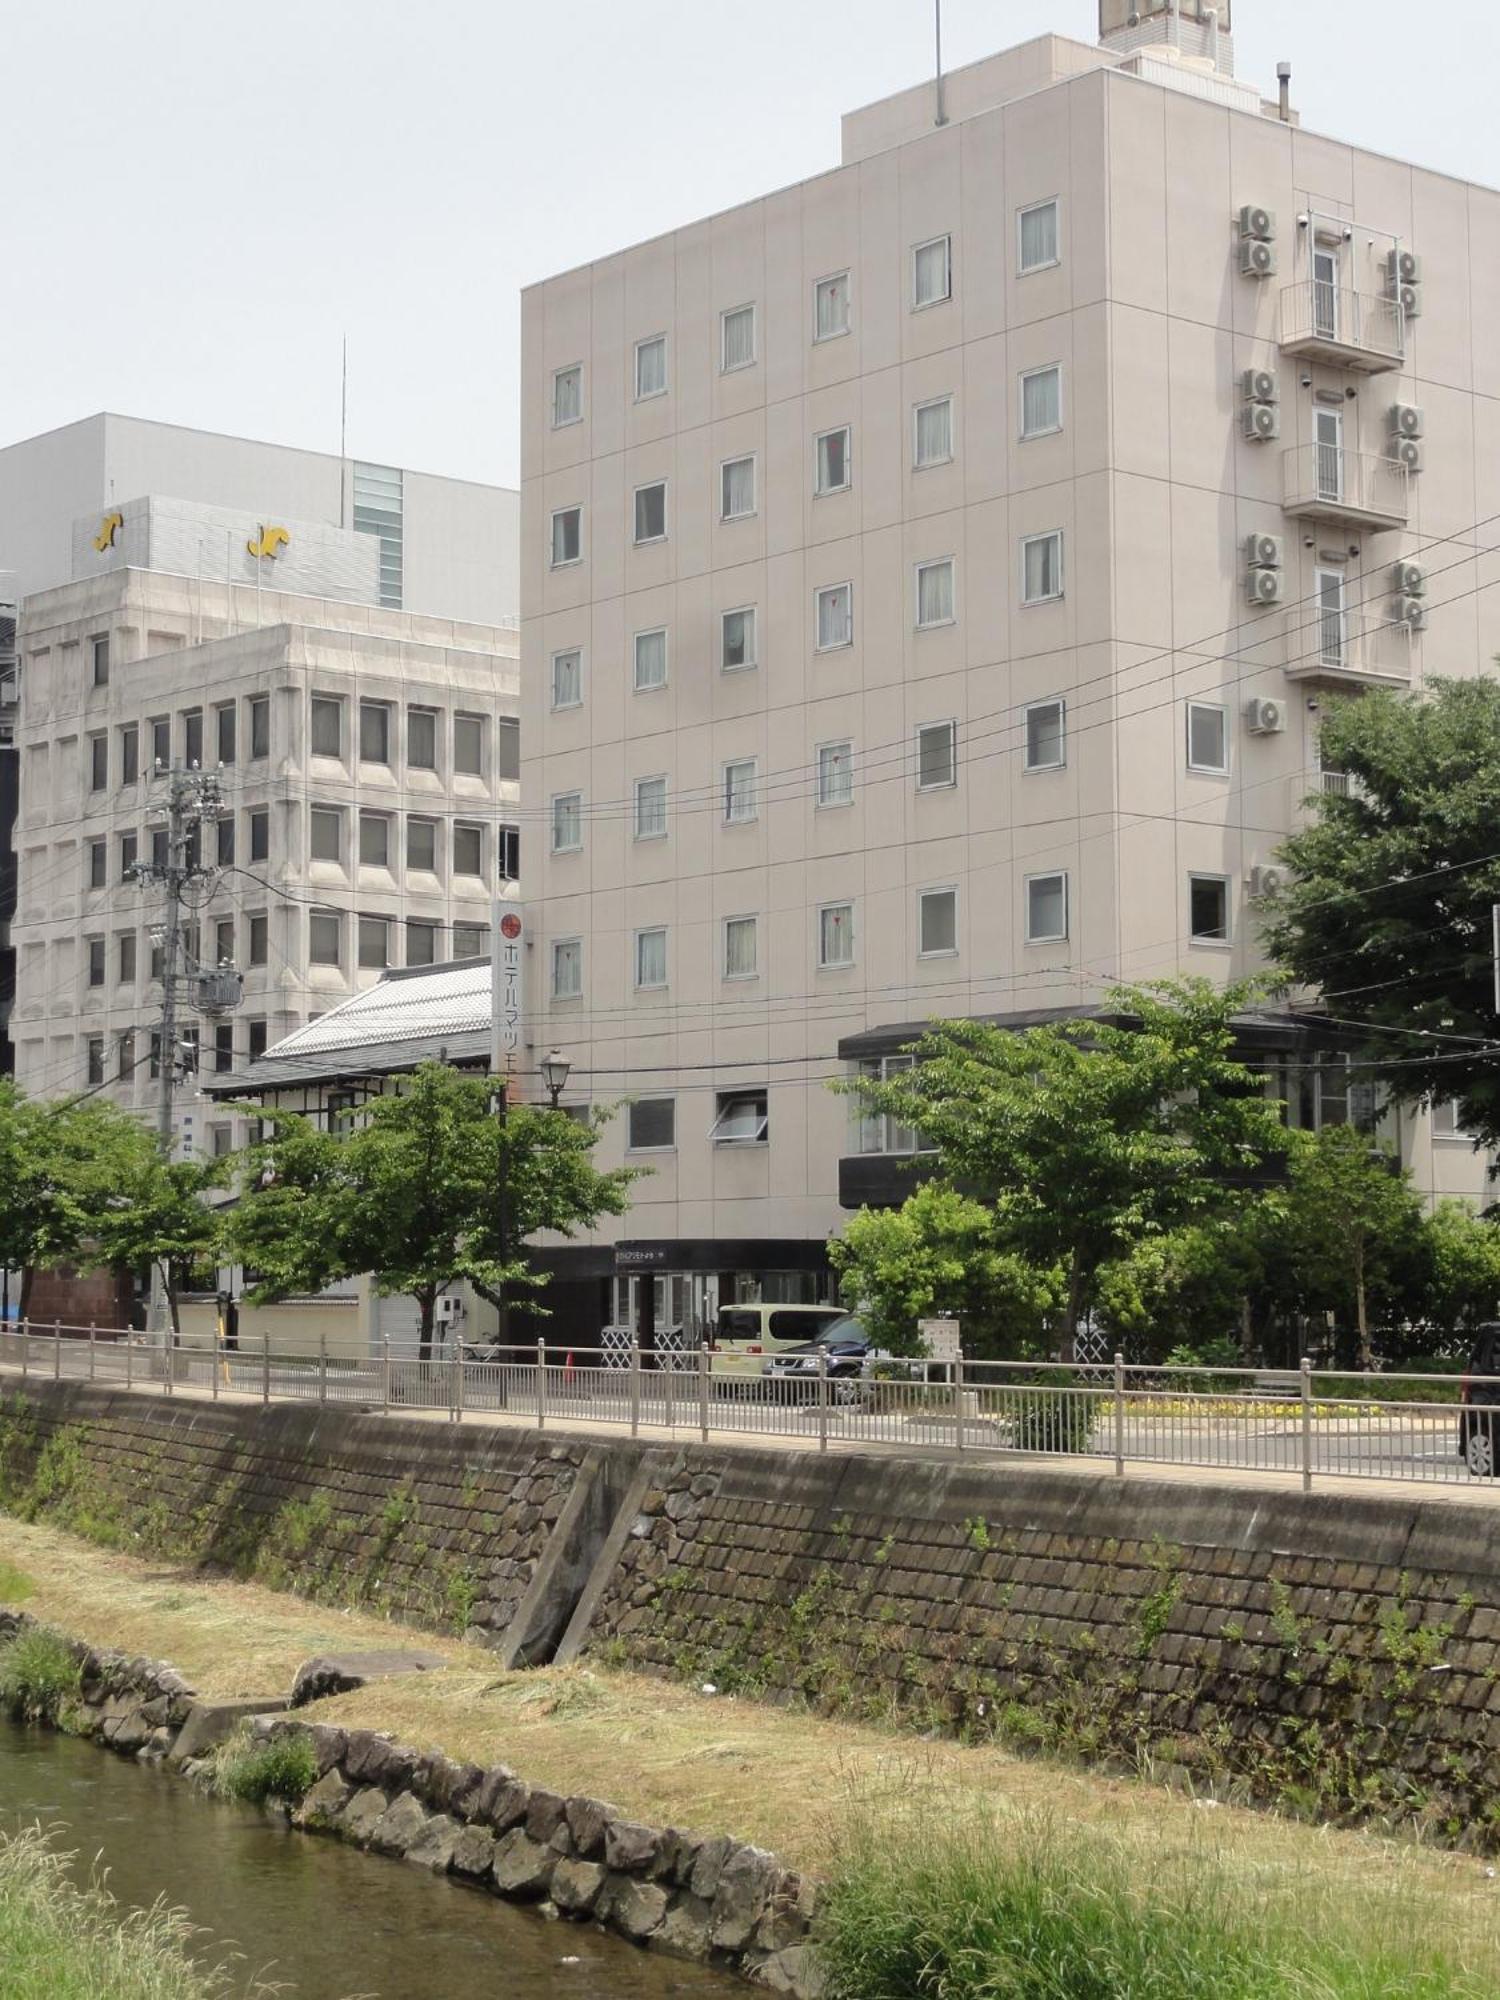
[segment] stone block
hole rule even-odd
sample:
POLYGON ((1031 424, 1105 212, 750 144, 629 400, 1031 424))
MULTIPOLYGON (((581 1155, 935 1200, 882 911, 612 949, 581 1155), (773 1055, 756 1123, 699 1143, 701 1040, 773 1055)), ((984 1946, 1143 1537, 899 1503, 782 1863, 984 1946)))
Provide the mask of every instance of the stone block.
POLYGON ((386 1649, 382 1650, 321 1655, 302 1663, 295 1676, 289 1705, 294 1709, 329 1695, 354 1690, 375 1681, 409 1673, 442 1669, 449 1663, 439 1654, 421 1649, 386 1649))
POLYGON ((686 1885, 699 1899, 711 1902, 716 1895, 724 1867, 735 1843, 725 1836, 713 1836, 702 1843, 694 1859, 691 1874, 686 1885))
POLYGON ((499 1895, 522 1900, 538 1900, 547 1894, 559 1858, 548 1847, 532 1839, 521 1826, 514 1826, 497 1842, 490 1878, 499 1895))
POLYGON ((657 1830, 643 1824, 622 1820, 614 1820, 607 1825, 604 1838, 604 1861, 610 1872, 645 1876, 651 1871, 659 1853, 660 1837, 657 1830))
POLYGON ((450 1860, 451 1873, 471 1878, 482 1878, 489 1874, 493 1865, 496 1843, 495 1835, 487 1829, 474 1823, 462 1827, 455 1842, 450 1860))
POLYGON ((312 1829, 327 1827, 341 1814, 353 1795, 353 1788, 334 1767, 324 1772, 306 1794, 293 1815, 293 1822, 301 1827, 312 1829))
POLYGON ((718 1949, 741 1951, 751 1942, 761 1918, 778 1870, 774 1855, 747 1844, 734 1849, 723 1864, 713 1902, 713 1942, 718 1949))
POLYGON ((688 1891, 679 1890, 672 1898, 659 1928, 651 1937, 653 1947, 687 1958, 706 1959, 711 1951, 712 1906, 688 1891))
POLYGON ((591 1913, 608 1878, 607 1871, 601 1863, 576 1857, 564 1857, 558 1860, 552 1872, 550 1887, 551 1900, 564 1915, 581 1917, 591 1913))
POLYGON ((586 1796, 575 1796, 566 1801, 566 1816, 576 1852, 581 1857, 594 1859, 602 1852, 606 1828, 610 1822, 618 1817, 618 1809, 609 1803, 586 1796))
POLYGON ((358 1789, 344 1810, 339 1822, 339 1830, 348 1839, 361 1845, 367 1845, 371 1834, 388 1808, 390 1802, 385 1793, 371 1786, 358 1789))
POLYGON ((419 1835, 405 1850, 405 1859, 411 1864, 422 1867, 435 1874, 444 1874, 449 1870, 458 1841, 464 1831, 456 1820, 445 1814, 433 1814, 419 1835))
POLYGON ((168 1761, 175 1767, 191 1759, 200 1758, 227 1740, 244 1720, 258 1715, 281 1713, 286 1707, 285 1699, 275 1696, 222 1702, 194 1702, 168 1754, 168 1761))
POLYGON ((661 1927, 668 1907, 668 1892, 660 1885, 626 1877, 611 1876, 601 1894, 597 1907, 598 1915, 621 1934, 637 1942, 645 1942, 661 1927))
POLYGON ((566 1799, 557 1793, 534 1786, 530 1792, 525 1815, 525 1830, 532 1840, 541 1844, 549 1843, 559 1828, 566 1826, 566 1799))
POLYGON ((507 1831, 526 1817, 530 1796, 530 1787, 505 1766, 496 1766, 484 1774, 472 1817, 499 1832, 507 1831))
POLYGON ((378 1852, 389 1855, 404 1855, 416 1844, 427 1828, 429 1817, 419 1800, 409 1792, 401 1792, 394 1797, 387 1809, 371 1829, 368 1836, 368 1845, 378 1852))

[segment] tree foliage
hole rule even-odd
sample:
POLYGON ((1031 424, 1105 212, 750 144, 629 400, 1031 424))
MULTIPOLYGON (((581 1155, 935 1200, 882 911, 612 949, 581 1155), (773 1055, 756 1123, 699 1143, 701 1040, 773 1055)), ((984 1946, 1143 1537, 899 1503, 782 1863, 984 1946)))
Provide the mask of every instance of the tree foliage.
POLYGON ((223 1237, 223 1211, 204 1198, 227 1181, 232 1162, 227 1157, 205 1161, 166 1161, 151 1136, 141 1131, 145 1144, 122 1162, 123 1170, 94 1219, 86 1257, 89 1262, 130 1267, 153 1266, 160 1272, 174 1333, 180 1331, 179 1296, 195 1266, 216 1262, 223 1237))
POLYGON ((111 1104, 95 1099, 32 1100, 7 1079, 0 1082, 0 1264, 27 1272, 70 1262, 87 1262, 106 1205, 156 1151, 151 1137, 135 1120, 111 1104))

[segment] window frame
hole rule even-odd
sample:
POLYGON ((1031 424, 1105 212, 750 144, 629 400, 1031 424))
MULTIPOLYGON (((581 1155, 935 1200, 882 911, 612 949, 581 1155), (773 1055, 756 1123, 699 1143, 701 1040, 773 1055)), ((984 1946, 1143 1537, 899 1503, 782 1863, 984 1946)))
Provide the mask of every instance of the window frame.
POLYGON ((1018 408, 1018 440, 1024 442, 1060 434, 1064 428, 1063 383, 1063 369, 1061 361, 1037 365, 1019 371, 1017 378, 1018 408), (1055 376, 1057 389, 1056 402, 1057 416, 1055 423, 1035 429, 1028 429, 1026 421, 1026 383, 1048 375, 1055 376))
POLYGON ((254 762, 269 758, 271 741, 271 702, 269 694, 257 694, 246 697, 249 713, 249 750, 248 761, 254 762), (264 721, 263 734, 259 725, 264 721), (265 746, 258 748, 259 743, 265 746))
POLYGON ((556 368, 552 371, 551 425, 553 431, 571 427, 584 421, 584 365, 582 361, 575 361, 556 368), (566 417, 558 417, 558 388, 564 377, 577 374, 577 409, 574 415, 566 417))
POLYGON ((583 793, 578 787, 566 791, 552 794, 549 800, 549 852, 554 855, 582 852, 583 846, 583 793), (576 817, 576 838, 571 841, 558 843, 558 807, 568 801, 572 801, 576 817))
POLYGON ((758 607, 754 605, 728 607, 719 613, 720 635, 720 671, 726 673, 753 672, 758 666, 758 607), (748 618, 751 641, 748 658, 736 663, 727 660, 727 621, 735 617, 748 618))
POLYGON ((1063 253, 1060 196, 1055 195, 1018 206, 1016 210, 1016 272, 1019 277, 1029 276, 1041 271, 1058 268, 1062 264, 1063 253), (1050 207, 1055 212, 1054 233, 1054 253, 1050 258, 1027 264, 1024 253, 1024 219, 1050 207))
POLYGON ((912 405, 912 471, 933 469, 953 463, 956 459, 954 410, 956 398, 953 392, 945 392, 937 396, 922 399, 912 405), (945 407, 948 412, 948 450, 943 456, 925 458, 921 456, 921 417, 925 412, 945 407))
POLYGON ((438 725, 443 711, 428 704, 407 704, 405 712, 405 758, 407 771, 429 772, 435 776, 441 772, 441 732, 438 725), (418 762, 413 743, 414 725, 428 728, 431 738, 431 762, 418 762))
POLYGON ((815 653, 826 654, 852 647, 854 643, 854 604, 852 579, 815 587, 815 653), (847 636, 824 643, 822 637, 823 624, 822 611, 823 600, 839 592, 847 593, 847 636))
POLYGON ((951 883, 930 886, 917 890, 917 955, 919 959, 955 959, 959 956, 958 925, 958 885, 951 883), (951 903, 953 941, 951 945, 938 947, 928 946, 924 941, 925 908, 930 899, 947 897, 951 903))
POLYGON ((846 268, 827 273, 813 281, 813 344, 817 345, 848 336, 852 330, 852 269, 846 268), (844 322, 841 326, 824 333, 820 324, 819 301, 824 287, 836 284, 841 280, 845 283, 844 322))
POLYGON ((941 718, 930 722, 916 725, 914 732, 915 789, 920 794, 956 789, 958 785, 957 718, 941 718), (949 776, 934 782, 925 782, 923 776, 923 737, 937 730, 947 731, 949 776))
POLYGON ((468 777, 483 780, 487 773, 487 740, 486 717, 477 711, 456 710, 451 713, 451 772, 454 777, 468 777), (472 732, 477 738, 477 759, 474 767, 460 763, 458 747, 461 727, 472 732))
POLYGON ((1060 696, 1039 698, 1022 706, 1022 726, 1023 776, 1066 769, 1068 742, 1066 697, 1060 696), (1052 708, 1058 710, 1058 731, 1059 755, 1054 762, 1033 762, 1031 755, 1031 738, 1030 719, 1033 713, 1052 708))
POLYGON ((632 990, 637 993, 664 991, 670 987, 670 971, 668 937, 668 926, 660 923, 636 928, 632 934, 632 990), (660 979, 646 980, 642 978, 642 949, 646 940, 661 938, 662 971, 660 979))
POLYGON ((839 810, 849 808, 854 804, 855 772, 853 763, 854 749, 852 738, 841 738, 823 741, 814 746, 815 764, 815 811, 839 810), (848 767, 848 782, 846 796, 835 798, 825 796, 824 780, 825 776, 824 754, 840 750, 847 751, 848 767))
POLYGON ((954 264, 952 231, 943 232, 913 244, 910 253, 910 311, 919 312, 952 301, 954 294, 954 264), (924 300, 918 297, 918 275, 920 253, 940 246, 944 247, 945 288, 941 293, 924 300))
POLYGON ((656 546, 669 540, 668 495, 668 480, 665 476, 641 482, 633 488, 632 509, 632 546, 638 548, 656 546), (661 496, 661 526, 659 532, 644 535, 640 533, 642 496, 658 492, 661 496))
POLYGON ((636 778, 633 782, 632 795, 632 838, 634 842, 649 842, 667 839, 669 830, 668 823, 669 784, 667 773, 656 773, 636 778), (659 824, 655 823, 656 808, 643 820, 643 792, 648 787, 660 787, 659 804, 659 824))
POLYGON ((140 774, 140 728, 137 722, 128 722, 118 726, 120 761, 120 777, 119 782, 121 786, 137 782, 140 774))
POLYGON ((415 872, 437 876, 439 872, 438 818, 434 814, 418 813, 407 813, 404 817, 404 838, 402 842, 403 867, 407 874, 415 872), (411 852, 412 836, 414 828, 425 828, 432 836, 432 856, 430 864, 412 860, 411 852))
POLYGON ((760 976, 759 959, 759 913, 739 913, 725 917, 721 922, 720 973, 721 980, 739 983, 754 980, 760 976), (753 963, 748 971, 734 971, 730 969, 729 940, 731 925, 750 924, 754 948, 752 955, 753 963))
POLYGON ((308 864, 336 865, 342 868, 347 865, 343 838, 345 811, 344 807, 310 802, 308 808, 308 864), (320 827, 326 828, 331 823, 337 834, 337 851, 333 856, 316 852, 316 837, 314 829, 320 827))
POLYGON ((109 842, 107 836, 89 836, 84 843, 87 856, 85 890, 89 892, 109 887, 109 842))
POLYGON ((381 769, 392 769, 392 719, 395 705, 389 701, 362 696, 359 701, 358 726, 359 730, 357 763, 381 769), (367 715, 380 715, 383 741, 383 755, 367 755, 365 745, 365 719, 367 715))
POLYGON ((625 1147, 626 1152, 666 1153, 676 1151, 675 1116, 675 1094, 664 1092, 644 1093, 628 1104, 626 1116, 625 1147), (665 1103, 671 1110, 671 1138, 665 1141, 651 1142, 638 1142, 634 1135, 634 1115, 640 1107, 665 1103))
POLYGON ((360 911, 356 918, 355 960, 356 970, 389 970, 392 963, 392 920, 389 916, 375 912, 360 911), (373 933, 378 925, 381 942, 381 956, 377 959, 366 957, 366 936, 373 933))
POLYGON ((758 314, 756 301, 749 300, 720 311, 720 362, 719 373, 723 375, 739 372, 755 366, 758 361, 758 314), (751 339, 749 356, 746 360, 730 362, 728 358, 728 327, 730 321, 746 313, 750 316, 751 339))
POLYGON ((755 518, 759 512, 758 453, 741 453, 719 460, 719 525, 726 525, 755 518), (728 475, 734 470, 744 466, 750 467, 750 504, 748 508, 731 512, 729 508, 728 475))
POLYGON ((814 466, 813 491, 814 497, 828 497, 852 491, 852 424, 845 423, 814 433, 814 466), (841 483, 824 485, 823 480, 823 447, 826 441, 840 436, 844 439, 843 478, 841 483))
POLYGON ((759 760, 756 755, 725 759, 721 767, 722 822, 725 826, 741 826, 754 823, 759 819, 759 760), (749 811, 733 811, 736 795, 731 774, 746 769, 750 772, 749 797, 749 811))
POLYGON ((583 706, 583 650, 580 645, 558 649, 550 654, 550 710, 554 713, 564 713, 583 706), (559 701, 557 697, 558 678, 557 673, 559 661, 570 658, 576 662, 576 695, 568 701, 559 701))
POLYGON ((583 503, 570 503, 549 511, 549 569, 554 571, 577 566, 583 562, 583 503), (558 522, 568 515, 577 516, 577 553, 571 556, 558 557, 558 522))
POLYGON ((957 596, 957 562, 953 555, 918 560, 913 566, 914 597, 913 610, 913 629, 918 632, 940 630, 956 625, 958 621, 957 596), (924 619, 921 614, 922 579, 925 574, 944 568, 949 571, 949 592, 951 608, 946 616, 932 619, 924 619))
POLYGON ((252 863, 258 861, 270 862, 270 807, 255 807, 248 810, 249 834, 247 846, 249 859, 252 863), (257 826, 264 828, 264 852, 257 852, 257 826))
POLYGON ((438 935, 441 927, 435 920, 406 917, 402 923, 403 941, 403 963, 408 966, 430 966, 438 963, 438 935), (425 936, 430 954, 425 958, 412 955, 412 938, 419 934, 425 936))
POLYGON ((1228 778, 1230 774, 1231 734, 1228 704, 1190 697, 1184 703, 1186 769, 1194 774, 1228 778), (1198 761, 1194 755, 1193 730, 1194 715, 1199 712, 1214 714, 1218 718, 1223 760, 1215 765, 1198 761))
POLYGON ((342 971, 344 967, 344 934, 343 913, 338 910, 313 908, 309 912, 308 947, 308 967, 342 971), (319 924, 332 925, 336 944, 336 952, 333 958, 317 956, 314 942, 319 924))
POLYGON ((667 625, 640 629, 632 634, 632 694, 646 694, 662 691, 668 686, 670 678, 670 644, 667 625), (640 641, 660 636, 662 661, 660 679, 643 682, 640 677, 640 641))
POLYGON ((110 686, 111 668, 111 652, 110 633, 101 633, 90 636, 91 688, 97 690, 110 686))
POLYGON ((308 756, 343 762, 345 701, 342 696, 310 692, 308 712, 308 756), (317 718, 331 709, 335 719, 338 748, 332 751, 317 748, 317 718))
POLYGON ((769 1145, 769 1086, 748 1086, 715 1091, 715 1115, 707 1136, 711 1144, 717 1147, 751 1148, 769 1145), (756 1129, 748 1135, 720 1132, 725 1121, 734 1116, 738 1108, 747 1104, 759 1107, 758 1111, 752 1109, 751 1117, 756 1129))
POLYGON ((455 880, 460 877, 467 881, 487 882, 485 863, 486 855, 485 825, 482 821, 454 818, 450 835, 450 874, 455 880), (477 867, 472 868, 460 866, 460 834, 473 837, 476 850, 477 867))
POLYGON ((89 792, 93 794, 108 790, 110 765, 109 746, 109 731, 103 730, 90 732, 87 739, 89 747, 89 792))
POLYGON ((565 1003, 583 999, 583 940, 581 934, 553 939, 549 959, 549 994, 553 1001, 565 1003), (566 951, 576 952, 577 984, 566 989, 559 984, 558 971, 561 955, 566 951))
POLYGON ((669 385, 668 356, 668 339, 665 331, 643 337, 635 341, 633 352, 633 402, 640 403, 653 400, 668 393, 669 385), (662 382, 659 388, 643 390, 641 386, 641 359, 643 351, 657 344, 662 348, 662 382))
POLYGON ((1231 949, 1234 944, 1232 878, 1228 873, 1200 870, 1188 870, 1188 916, 1187 935, 1189 946, 1221 950, 1231 949), (1223 894, 1223 931, 1219 936, 1198 932, 1193 929, 1193 892, 1196 885, 1215 885, 1223 894))
POLYGON ((1023 942, 1028 946, 1069 942, 1072 916, 1070 871, 1065 868, 1025 872, 1023 876, 1023 942), (1061 885, 1062 927, 1060 931, 1039 933, 1032 930, 1033 908, 1032 898, 1034 885, 1058 881, 1061 885))
POLYGON ((845 971, 857 966, 857 933, 855 913, 855 900, 850 896, 819 903, 816 907, 816 967, 818 971, 845 971), (849 957, 831 960, 824 956, 825 934, 825 920, 828 915, 839 910, 847 910, 849 922, 849 957))
POLYGON ((1065 594, 1064 533, 1061 527, 1022 535, 1019 542, 1020 600, 1022 609, 1064 601, 1065 594), (1056 543, 1056 589, 1034 597, 1027 595, 1027 552, 1029 548, 1049 541, 1056 543))

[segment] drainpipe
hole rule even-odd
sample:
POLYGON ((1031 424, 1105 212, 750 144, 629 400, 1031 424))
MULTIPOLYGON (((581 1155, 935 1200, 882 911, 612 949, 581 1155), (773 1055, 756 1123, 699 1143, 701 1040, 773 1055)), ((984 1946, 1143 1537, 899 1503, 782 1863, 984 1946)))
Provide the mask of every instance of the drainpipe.
POLYGON ((1288 62, 1284 61, 1277 64, 1277 74, 1279 86, 1279 115, 1282 122, 1290 122, 1291 111, 1290 100, 1290 86, 1293 66, 1288 62))
POLYGON ((1217 8, 1206 9, 1205 17, 1208 29, 1208 52, 1212 68, 1216 73, 1220 68, 1219 28, 1219 16, 1217 8))
POLYGON ((1169 0, 1169 11, 1171 22, 1171 45, 1179 54, 1181 50, 1181 23, 1180 0, 1169 0))

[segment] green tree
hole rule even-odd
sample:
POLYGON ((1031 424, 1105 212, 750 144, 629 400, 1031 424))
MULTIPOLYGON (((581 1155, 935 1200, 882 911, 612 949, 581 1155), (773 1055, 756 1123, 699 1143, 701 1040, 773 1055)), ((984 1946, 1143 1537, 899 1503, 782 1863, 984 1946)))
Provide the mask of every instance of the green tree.
POLYGON ((1118 1345, 1132 1361, 1159 1362, 1178 1349, 1221 1350, 1231 1343, 1246 1366, 1253 1359, 1258 1296, 1264 1287, 1269 1210, 1267 1197, 1259 1197, 1217 1214, 1138 1239, 1099 1269, 1096 1309, 1118 1345))
POLYGON ((94 1099, 31 1100, 8 1079, 0 1082, 0 1264, 23 1271, 22 1316, 27 1312, 32 1271, 85 1260, 105 1206, 140 1163, 152 1142, 141 1126, 116 1106, 94 1099))
POLYGON ((180 1333, 179 1295, 195 1267, 216 1260, 223 1238, 223 1211, 204 1198, 225 1184, 232 1164, 230 1158, 196 1161, 167 1161, 150 1135, 137 1126, 145 1145, 122 1162, 120 1177, 94 1219, 86 1261, 131 1267, 152 1266, 160 1272, 174 1334, 180 1333))
POLYGON ((856 1094, 867 1108, 920 1131, 936 1152, 936 1180, 993 1210, 996 1243, 1019 1254, 1036 1272, 1062 1267, 1064 1355, 1071 1358, 1078 1322, 1093 1302, 1099 1268, 1140 1238, 1222 1210, 1227 1204, 1226 1177, 1254 1172, 1283 1150, 1285 1139, 1276 1110, 1266 1101, 1257 1076, 1233 1056, 1233 1016, 1250 999, 1248 988, 1219 989, 1195 979, 1112 991, 1104 1018, 1055 1022, 1018 1032, 973 1021, 938 1022, 915 1046, 913 1067, 887 1080, 859 1079, 833 1086, 856 1094))
POLYGON ((1441 1200, 1423 1224, 1424 1251, 1421 1294, 1412 1301, 1412 1316, 1426 1321, 1442 1346, 1457 1340, 1466 1348, 1475 1325, 1500 1314, 1500 1224, 1475 1214, 1466 1203, 1456 1200, 1441 1200))
POLYGON ((1500 1033, 1493 984, 1491 910, 1500 897, 1500 682, 1482 678, 1432 681, 1419 698, 1380 690, 1328 708, 1321 726, 1321 757, 1353 779, 1346 794, 1319 793, 1311 804, 1312 818, 1281 849, 1291 877, 1267 913, 1266 943, 1289 975, 1323 992, 1333 1013, 1365 1030, 1361 1055, 1392 1098, 1408 1102, 1457 1097, 1464 1127, 1492 1146, 1500 1142, 1500 1072, 1487 1050, 1500 1033))

